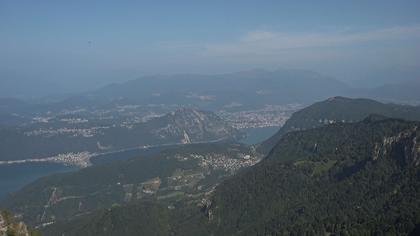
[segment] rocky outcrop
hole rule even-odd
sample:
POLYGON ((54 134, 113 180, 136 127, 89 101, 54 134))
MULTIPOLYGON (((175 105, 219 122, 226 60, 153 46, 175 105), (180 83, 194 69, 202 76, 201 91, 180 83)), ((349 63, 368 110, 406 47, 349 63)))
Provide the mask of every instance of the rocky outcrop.
POLYGON ((18 222, 15 217, 11 214, 9 213, 4 211, 0 211, 0 236, 7 236, 11 235, 16 236, 31 236, 27 226, 22 222, 18 222))
POLYGON ((232 138, 235 138, 240 135, 238 131, 234 129, 214 113, 210 112, 200 111, 189 108, 182 108, 166 115, 166 116, 158 119, 166 119, 166 123, 167 125, 158 129, 153 133, 158 137, 164 138, 171 137, 180 137, 180 143, 190 143, 208 141, 213 141, 232 138))
POLYGON ((388 156, 386 155, 394 156, 398 156, 400 162, 409 165, 420 166, 420 129, 416 126, 412 129, 402 132, 395 136, 385 137, 381 143, 376 143, 375 146, 373 156, 373 160, 376 160, 382 156, 388 156), (402 155, 393 155, 398 153, 402 155))

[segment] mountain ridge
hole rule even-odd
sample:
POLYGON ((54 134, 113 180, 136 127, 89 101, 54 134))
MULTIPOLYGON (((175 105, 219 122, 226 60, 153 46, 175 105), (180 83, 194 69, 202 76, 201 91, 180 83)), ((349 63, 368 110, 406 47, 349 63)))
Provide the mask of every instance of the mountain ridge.
POLYGON ((242 235, 265 234, 301 234, 346 233, 351 235, 359 233, 391 232, 398 234, 411 233, 420 222, 415 220, 420 212, 420 203, 414 198, 418 192, 414 189, 420 184, 416 176, 419 172, 420 149, 418 144, 420 123, 391 119, 377 121, 367 120, 351 124, 334 124, 314 129, 289 133, 284 136, 265 159, 248 172, 236 176, 223 182, 215 193, 215 200, 210 208, 215 227, 219 227, 218 235, 238 234, 242 235), (398 225, 396 222, 400 206, 407 215, 402 216, 411 225, 398 225), (370 206, 364 206, 363 199, 373 199, 370 206), (395 187, 400 185, 398 195, 392 195, 395 187), (359 204, 363 212, 356 213, 358 208, 351 204, 359 204), (408 211, 407 205, 413 207, 412 211, 408 211))
POLYGON ((313 104, 294 113, 280 129, 277 133, 265 141, 262 142, 258 148, 259 151, 263 153, 268 153, 275 143, 278 142, 281 136, 291 131, 310 129, 333 123, 342 122, 355 122, 360 121, 372 114, 380 115, 391 118, 403 118, 409 120, 420 120, 420 109, 417 107, 406 105, 401 105, 389 103, 382 103, 371 99, 361 98, 351 98, 340 96, 335 96, 313 104))

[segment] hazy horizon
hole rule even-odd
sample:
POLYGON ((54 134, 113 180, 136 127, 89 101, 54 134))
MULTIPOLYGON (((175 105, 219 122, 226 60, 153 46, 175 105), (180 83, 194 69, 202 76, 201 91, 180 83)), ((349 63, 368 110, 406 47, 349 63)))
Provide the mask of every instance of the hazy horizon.
POLYGON ((107 84, 135 79, 146 75, 190 73, 205 74, 220 74, 260 68, 268 70, 283 69, 300 69, 309 70, 326 75, 356 87, 370 87, 407 80, 420 79, 420 16, 418 12, 420 5, 418 1, 378 1, 342 3, 327 1, 323 4, 314 4, 310 2, 268 1, 234 1, 227 3, 223 1, 200 3, 193 1, 172 2, 164 4, 145 2, 118 3, 110 1, 94 1, 89 3, 81 1, 63 2, 47 1, 31 2, 1 1, 0 9, 0 85, 3 96, 43 95, 80 92, 97 88, 107 84))

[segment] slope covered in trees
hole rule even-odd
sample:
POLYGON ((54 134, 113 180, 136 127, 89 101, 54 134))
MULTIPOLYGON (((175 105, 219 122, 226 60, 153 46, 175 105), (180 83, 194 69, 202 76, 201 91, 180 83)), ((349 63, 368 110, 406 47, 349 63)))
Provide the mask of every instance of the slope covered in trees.
POLYGON ((258 149, 261 152, 267 154, 281 138, 285 134, 291 131, 304 130, 323 126, 328 124, 337 123, 348 123, 361 121, 372 114, 382 115, 391 118, 399 118, 409 120, 420 120, 420 107, 392 104, 386 104, 368 99, 356 99, 341 97, 333 97, 323 101, 315 103, 301 110, 294 113, 291 117, 277 133, 266 141, 262 142, 258 149))
POLYGON ((217 189, 211 209, 213 223, 219 235, 320 235, 330 233, 341 235, 379 235, 392 234, 405 235, 413 231, 420 222, 420 136, 419 123, 396 120, 382 120, 375 117, 370 117, 362 122, 351 124, 337 124, 301 132, 287 133, 274 148, 266 159, 249 171, 224 182, 217 189))

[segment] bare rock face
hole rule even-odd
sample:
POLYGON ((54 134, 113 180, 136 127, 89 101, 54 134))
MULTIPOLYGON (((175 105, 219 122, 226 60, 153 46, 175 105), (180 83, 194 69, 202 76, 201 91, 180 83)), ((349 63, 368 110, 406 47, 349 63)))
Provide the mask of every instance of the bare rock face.
POLYGON ((0 212, 0 236, 7 236, 11 235, 16 236, 29 236, 31 235, 26 225, 22 222, 18 222, 15 218, 14 216, 7 212, 1 211, 0 212))
POLYGON ((387 137, 384 138, 382 143, 376 143, 374 150, 373 156, 373 160, 376 160, 382 156, 391 155, 398 153, 403 155, 398 155, 401 162, 407 165, 420 166, 420 131, 417 126, 412 129, 402 132, 395 136, 387 137))
POLYGON ((239 132, 230 126, 214 113, 210 112, 200 111, 189 108, 182 108, 170 113, 164 117, 168 121, 166 126, 156 130, 155 135, 161 137, 180 137, 182 143, 190 143, 214 140, 214 141, 239 137, 239 132))

